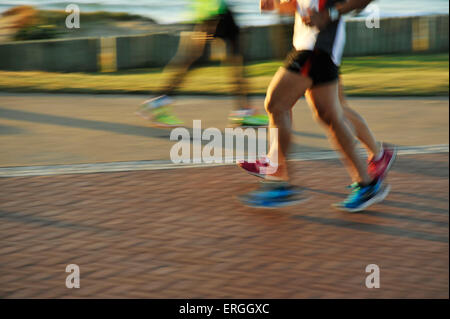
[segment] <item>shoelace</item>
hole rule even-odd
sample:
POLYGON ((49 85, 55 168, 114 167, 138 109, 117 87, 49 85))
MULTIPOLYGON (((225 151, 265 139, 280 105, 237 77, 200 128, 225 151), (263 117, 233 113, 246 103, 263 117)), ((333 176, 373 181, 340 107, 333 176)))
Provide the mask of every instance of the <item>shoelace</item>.
POLYGON ((347 186, 346 188, 349 189, 353 189, 359 187, 359 184, 356 182, 352 183, 352 184, 347 186))
POLYGON ((355 182, 355 183, 352 184, 346 187, 349 189, 352 189, 352 193, 349 196, 345 201, 345 203, 351 202, 352 201, 359 197, 361 188, 359 184, 355 182))

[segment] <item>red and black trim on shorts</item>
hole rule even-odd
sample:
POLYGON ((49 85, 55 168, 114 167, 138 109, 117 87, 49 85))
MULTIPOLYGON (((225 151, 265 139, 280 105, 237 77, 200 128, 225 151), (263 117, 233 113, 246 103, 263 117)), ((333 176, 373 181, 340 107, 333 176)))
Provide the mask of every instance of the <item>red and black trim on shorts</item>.
POLYGON ((335 65, 328 53, 318 50, 311 51, 307 50, 298 51, 293 49, 288 55, 283 66, 289 71, 303 75, 303 76, 311 78, 313 82, 313 86, 329 83, 338 80, 339 76, 339 67, 335 65))

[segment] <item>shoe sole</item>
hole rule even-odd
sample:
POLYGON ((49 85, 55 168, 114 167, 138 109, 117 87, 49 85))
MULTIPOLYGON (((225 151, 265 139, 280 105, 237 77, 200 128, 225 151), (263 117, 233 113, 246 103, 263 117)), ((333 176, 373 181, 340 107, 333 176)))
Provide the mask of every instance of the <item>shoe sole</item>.
POLYGON ((389 163, 385 173, 383 177, 384 178, 385 178, 395 162, 397 158, 397 149, 394 145, 393 147, 393 152, 392 157, 389 163))
POLYGON ((350 209, 343 207, 338 204, 333 204, 332 207, 338 210, 347 212, 352 213, 360 212, 373 205, 382 202, 386 198, 389 193, 391 189, 391 185, 387 184, 381 187, 383 187, 383 188, 382 192, 359 207, 358 208, 350 209))
POLYGON ((165 129, 173 128, 184 127, 184 125, 171 125, 158 122, 152 121, 151 120, 151 125, 152 127, 161 128, 167 128, 165 129))
POLYGON ((135 113, 134 111, 134 114, 143 118, 147 120, 150 120, 150 117, 144 113, 140 111, 136 111, 135 113))
POLYGON ((238 164, 237 166, 242 170, 248 174, 262 179, 265 179, 265 175, 257 173, 254 173, 247 170, 238 164))
POLYGON ((159 128, 168 128, 185 127, 182 125, 171 125, 153 121, 151 117, 142 112, 138 111, 137 111, 133 114, 135 114, 151 122, 151 126, 159 128))
POLYGON ((247 198, 247 195, 241 195, 235 197, 245 206, 253 208, 270 209, 274 209, 287 207, 296 205, 307 201, 312 197, 308 196, 283 202, 280 202, 276 205, 271 206, 259 204, 255 202, 253 202, 247 198))
POLYGON ((266 181, 281 181, 281 180, 274 178, 273 179, 267 178, 267 176, 262 174, 256 173, 251 172, 242 167, 238 164, 237 165, 238 167, 248 174, 262 179, 266 181))
POLYGON ((268 125, 252 125, 236 123, 230 123, 230 126, 234 128, 244 128, 242 129, 249 128, 267 128, 270 126, 268 125))
POLYGON ((240 124, 234 124, 234 127, 247 128, 267 128, 270 126, 266 124, 267 125, 256 125, 240 124))

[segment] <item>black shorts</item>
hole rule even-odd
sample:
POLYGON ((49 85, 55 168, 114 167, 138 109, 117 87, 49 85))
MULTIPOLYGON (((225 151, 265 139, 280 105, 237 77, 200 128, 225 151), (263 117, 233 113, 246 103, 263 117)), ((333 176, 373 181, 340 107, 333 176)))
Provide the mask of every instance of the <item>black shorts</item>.
POLYGON ((227 10, 225 13, 212 17, 209 19, 202 22, 202 28, 206 32, 211 36, 215 38, 220 38, 224 40, 231 45, 231 52, 234 54, 241 54, 240 42, 239 38, 240 30, 239 26, 235 22, 233 15, 231 11, 227 10))
POLYGON ((284 66, 286 69, 296 73, 299 73, 312 79, 313 83, 313 86, 324 84, 338 80, 339 76, 339 67, 335 65, 328 53, 319 50, 311 51, 303 50, 305 51, 298 51, 294 49, 288 55, 285 61, 284 66))
POLYGON ((202 22, 203 27, 207 33, 211 36, 221 38, 225 40, 230 40, 232 41, 238 38, 240 30, 234 19, 233 14, 228 9, 225 13, 212 17, 202 22))

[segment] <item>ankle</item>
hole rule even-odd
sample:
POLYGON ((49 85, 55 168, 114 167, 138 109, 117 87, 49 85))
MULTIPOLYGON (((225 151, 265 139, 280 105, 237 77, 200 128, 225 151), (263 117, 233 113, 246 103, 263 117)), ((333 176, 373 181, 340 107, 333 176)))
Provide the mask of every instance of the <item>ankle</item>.
POLYGON ((381 159, 384 154, 384 149, 382 143, 378 143, 378 149, 377 153, 373 154, 372 159, 375 161, 377 161, 381 159))
POLYGON ((287 167, 285 164, 278 164, 271 167, 276 167, 276 171, 272 172, 270 172, 266 175, 266 179, 268 180, 277 181, 283 181, 287 182, 289 179, 289 177, 287 167))
POLYGON ((379 181, 376 178, 374 179, 363 182, 357 182, 358 186, 362 187, 373 186, 379 181))

